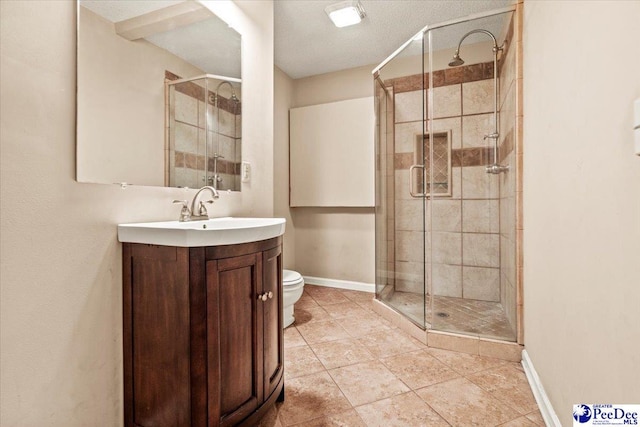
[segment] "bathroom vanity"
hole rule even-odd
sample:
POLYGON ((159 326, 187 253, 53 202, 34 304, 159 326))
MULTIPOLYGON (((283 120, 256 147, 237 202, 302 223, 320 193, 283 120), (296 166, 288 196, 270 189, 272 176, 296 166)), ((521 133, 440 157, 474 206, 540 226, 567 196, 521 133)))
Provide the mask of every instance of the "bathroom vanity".
MULTIPOLYGON (((282 219, 281 230, 276 237, 251 242, 202 246, 174 246, 130 242, 119 226, 119 237, 123 244, 124 414, 126 426, 219 426, 254 425, 276 401, 284 399, 283 329, 281 284, 282 280, 282 235, 285 223, 282 219)), ((215 234, 193 222, 191 232, 197 228, 215 238, 215 234)))

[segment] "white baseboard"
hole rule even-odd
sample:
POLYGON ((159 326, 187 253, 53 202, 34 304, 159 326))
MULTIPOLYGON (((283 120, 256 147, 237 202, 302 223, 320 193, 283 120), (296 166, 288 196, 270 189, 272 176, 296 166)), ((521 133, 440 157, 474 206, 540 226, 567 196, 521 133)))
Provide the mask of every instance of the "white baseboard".
POLYGON ((367 283, 352 281, 341 280, 324 278, 309 276, 303 276, 305 284, 310 284, 341 289, 367 292, 374 293, 375 291, 375 285, 367 283))
POLYGON ((540 380, 538 375, 526 350, 522 350, 522 365, 541 413, 546 425, 552 427, 562 427, 562 426, 540 380))

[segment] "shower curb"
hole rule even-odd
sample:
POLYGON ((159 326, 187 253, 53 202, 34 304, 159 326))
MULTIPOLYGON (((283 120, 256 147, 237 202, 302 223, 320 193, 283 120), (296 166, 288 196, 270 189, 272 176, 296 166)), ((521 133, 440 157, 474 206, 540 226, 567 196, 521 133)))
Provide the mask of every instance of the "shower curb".
POLYGON ((373 300, 373 310, 378 314, 390 322, 401 330, 429 347, 442 349, 486 357, 489 357, 512 362, 520 362, 522 359, 522 352, 524 347, 514 342, 503 341, 459 334, 449 332, 428 330, 423 329, 405 317, 394 309, 377 300, 373 300))

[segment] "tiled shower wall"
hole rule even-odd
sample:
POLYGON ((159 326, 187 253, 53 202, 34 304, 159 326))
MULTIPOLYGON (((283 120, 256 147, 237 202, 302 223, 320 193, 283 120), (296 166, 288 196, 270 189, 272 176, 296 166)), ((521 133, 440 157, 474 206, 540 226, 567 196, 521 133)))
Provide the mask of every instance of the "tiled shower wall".
POLYGON ((387 82, 395 91, 394 114, 395 145, 394 149, 395 163, 395 248, 396 290, 422 293, 423 258, 421 248, 425 237, 428 248, 430 238, 434 255, 427 254, 427 260, 433 259, 433 293, 439 295, 493 301, 500 301, 499 177, 485 173, 484 166, 492 161, 488 142, 482 138, 493 130, 493 62, 434 71, 433 106, 433 131, 451 131, 452 151, 451 197, 435 197, 430 205, 432 212, 431 232, 423 236, 423 200, 409 196, 409 166, 415 150, 415 135, 422 133, 423 101, 424 93, 420 75, 400 78, 387 82))
MULTIPOLYGON (((169 141, 168 150, 169 186, 197 188, 213 184, 212 179, 214 168, 214 153, 221 155, 217 162, 217 171, 222 179, 217 188, 223 190, 240 190, 241 128, 241 105, 220 96, 219 108, 214 107, 212 97, 215 93, 210 89, 205 103, 205 88, 194 82, 185 82, 173 86, 173 105, 169 105, 168 129, 169 141)), ((215 81, 209 85, 216 85, 220 81, 215 81)))

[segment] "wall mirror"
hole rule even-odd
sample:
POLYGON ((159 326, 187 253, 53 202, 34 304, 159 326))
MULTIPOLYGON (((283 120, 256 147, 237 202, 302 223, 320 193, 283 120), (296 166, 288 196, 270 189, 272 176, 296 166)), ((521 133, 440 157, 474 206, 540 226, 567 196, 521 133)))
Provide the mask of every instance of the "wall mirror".
POLYGON ((199 2, 166 0, 150 1, 78 0, 77 5, 78 23, 77 46, 77 80, 76 177, 79 182, 98 183, 123 183, 139 185, 199 188, 204 185, 212 185, 222 190, 240 191, 241 137, 241 35, 199 2))

